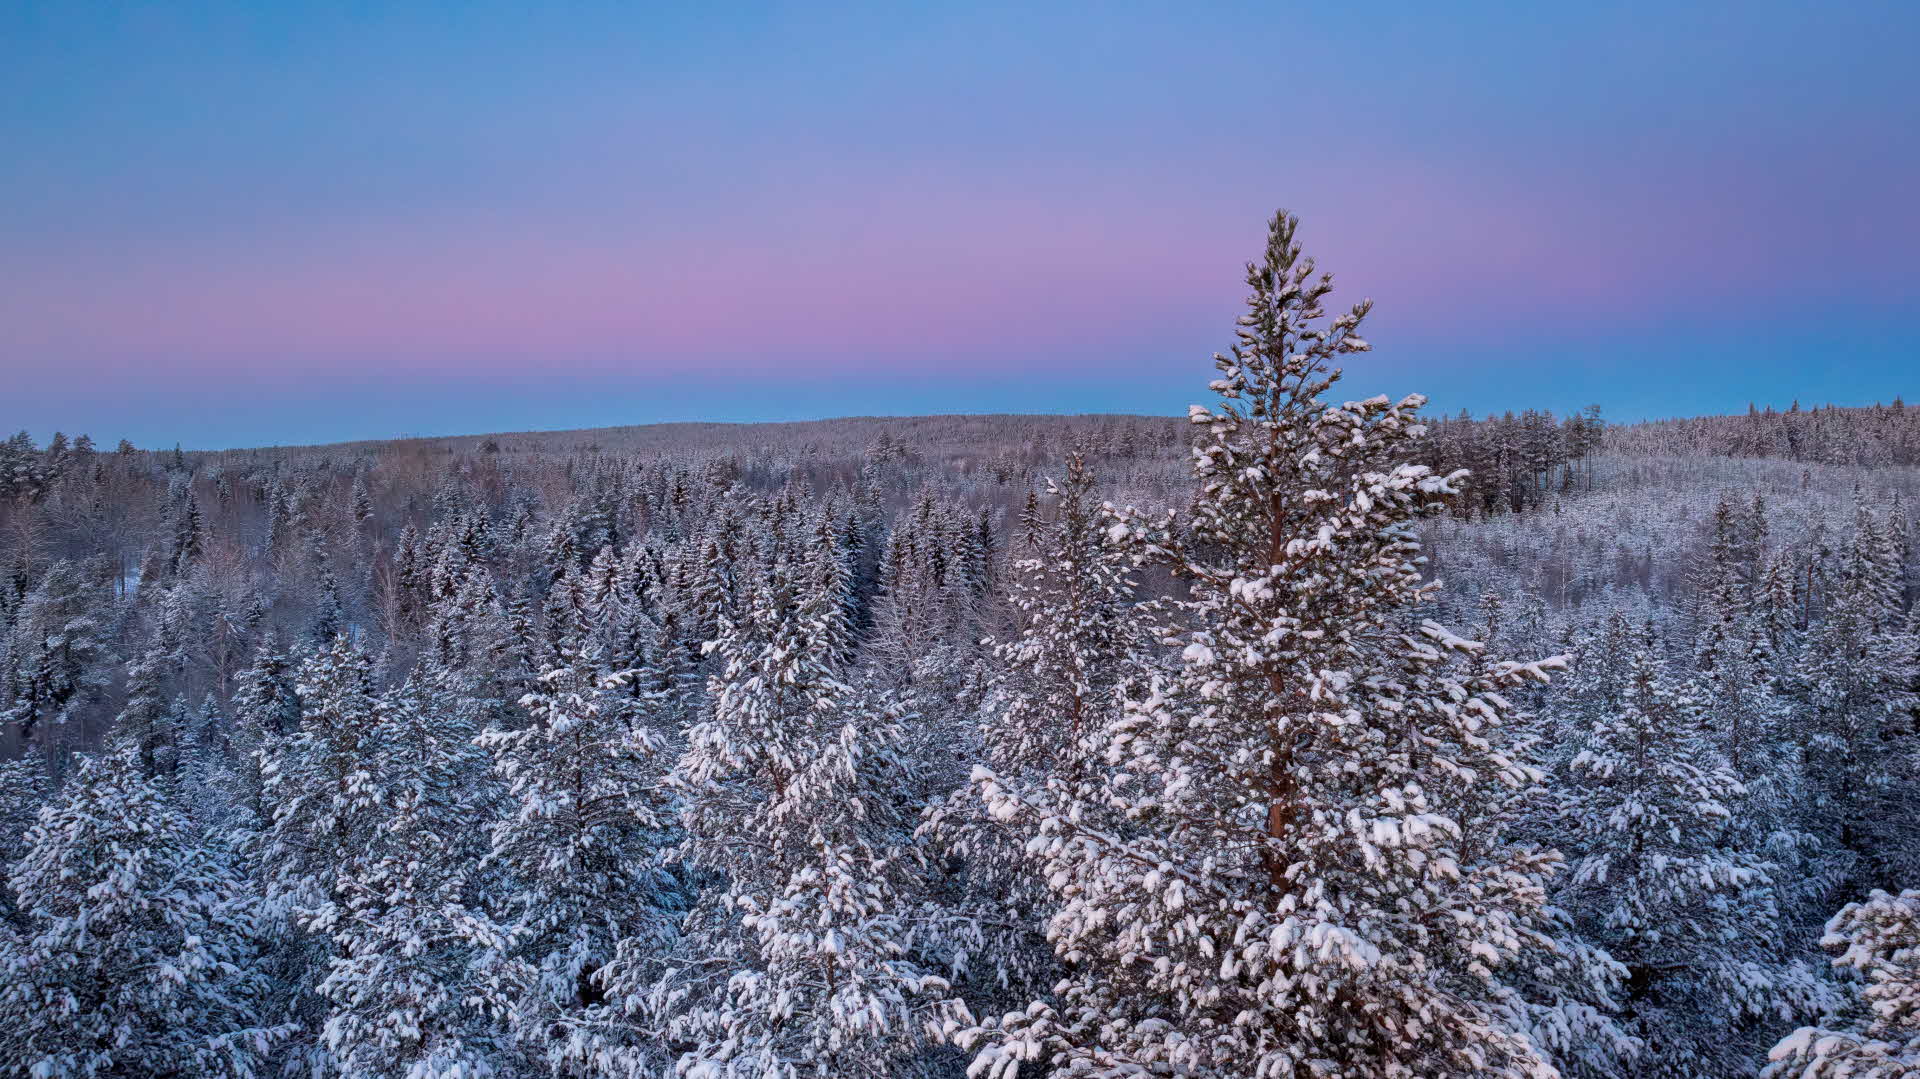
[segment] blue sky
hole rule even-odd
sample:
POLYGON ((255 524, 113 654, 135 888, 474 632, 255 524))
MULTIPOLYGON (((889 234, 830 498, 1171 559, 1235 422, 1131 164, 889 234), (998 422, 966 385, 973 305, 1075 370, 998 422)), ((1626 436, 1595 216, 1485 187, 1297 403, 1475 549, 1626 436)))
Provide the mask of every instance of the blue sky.
POLYGON ((1618 418, 1744 409, 1747 401, 1860 403, 1920 393, 1915 184, 1920 174, 1920 6, 1908 4, 1312 5, 120 5, 14 3, 0 12, 0 364, 8 373, 0 425, 209 446, 693 419, 775 419, 937 411, 1178 412, 1199 396, 1241 300, 1240 271, 1273 208, 1290 207, 1346 296, 1375 298, 1374 352, 1350 367, 1353 393, 1425 391, 1445 410, 1600 404, 1618 418))

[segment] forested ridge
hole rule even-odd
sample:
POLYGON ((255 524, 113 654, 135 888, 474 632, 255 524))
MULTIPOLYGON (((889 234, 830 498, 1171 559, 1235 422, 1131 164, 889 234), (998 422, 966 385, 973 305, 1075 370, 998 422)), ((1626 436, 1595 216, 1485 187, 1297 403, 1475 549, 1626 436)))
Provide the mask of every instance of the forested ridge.
POLYGON ((1338 366, 1366 350, 1367 302, 1341 305, 1281 214, 1255 263, 1233 345, 1187 418, 987 416, 625 428, 203 453, 15 436, 0 455, 0 1075, 800 1079, 804 1077, 1738 1077, 1861 1079, 1920 1074, 1920 793, 1920 419, 1902 403, 1609 425, 1595 408, 1428 420, 1422 397, 1341 399, 1338 366))

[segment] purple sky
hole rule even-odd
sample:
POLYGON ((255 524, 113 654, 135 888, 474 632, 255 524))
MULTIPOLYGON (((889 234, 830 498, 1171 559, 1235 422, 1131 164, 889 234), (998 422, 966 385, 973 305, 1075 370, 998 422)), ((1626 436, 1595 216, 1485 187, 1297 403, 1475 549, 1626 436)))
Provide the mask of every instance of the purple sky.
POLYGON ((1266 214, 1289 206, 1346 295, 1375 297, 1374 353, 1351 367, 1352 393, 1425 391, 1447 410, 1602 404, 1617 418, 1920 395, 1920 209, 1920 6, 1910 4, 1542 5, 1111 5, 644 6, 409 5, 404 15, 290 3, 133 7, 25 3, 0 11, 0 425, 192 447, 636 422, 946 411, 1184 411, 1227 340, 1266 214))

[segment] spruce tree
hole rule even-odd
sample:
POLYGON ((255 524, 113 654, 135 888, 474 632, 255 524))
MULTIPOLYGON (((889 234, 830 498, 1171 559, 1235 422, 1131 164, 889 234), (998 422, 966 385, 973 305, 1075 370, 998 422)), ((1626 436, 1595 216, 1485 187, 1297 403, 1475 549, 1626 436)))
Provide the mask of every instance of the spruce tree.
MULTIPOLYGON (((1092 472, 1078 448, 1069 454, 1063 481, 1045 483, 1053 506, 1046 514, 1033 502, 1026 524, 1025 556, 1011 561, 1007 571, 1015 633, 993 644, 976 745, 995 774, 1020 782, 1043 784, 1053 779, 1065 789, 1087 780, 1097 761, 1101 736, 1115 720, 1126 685, 1145 685, 1156 661, 1147 604, 1135 591, 1129 549, 1110 540, 1092 472)), ((921 831, 967 862, 955 904, 974 910, 982 932, 975 975, 997 1000, 1002 993, 1043 991, 1057 975, 1057 966, 1040 930, 1057 905, 1021 830, 989 816, 969 784, 932 809, 921 831)))
POLYGON ((1896 584, 1886 562, 1883 537, 1864 507, 1857 514, 1856 527, 1825 615, 1811 629, 1793 679, 1803 703, 1795 735, 1808 785, 1807 829, 1826 838, 1854 861, 1848 873, 1853 889, 1888 886, 1920 874, 1920 847, 1912 838, 1920 822, 1916 814, 1916 792, 1920 790, 1920 751, 1912 736, 1920 658, 1899 617, 1896 584))
POLYGON ((129 667, 126 703, 115 723, 113 737, 131 747, 147 778, 171 782, 179 769, 186 735, 184 717, 168 698, 165 691, 175 665, 170 650, 163 643, 147 650, 140 659, 129 667))
POLYGON ((36 582, 22 569, 21 594, 6 625, 13 677, 0 700, 9 702, 0 712, 0 719, 17 731, 22 742, 31 744, 43 726, 64 724, 78 709, 99 696, 108 682, 102 673, 110 656, 111 624, 103 598, 104 588, 85 567, 62 559, 49 564, 36 582))
POLYGON ((366 843, 380 816, 374 796, 375 694, 371 659, 344 635, 334 638, 329 648, 310 657, 298 671, 299 726, 281 739, 266 739, 257 750, 266 802, 273 808, 261 851, 262 869, 274 889, 304 903, 318 902, 341 859, 354 856, 366 843))
POLYGON ((257 969, 259 946, 256 911, 233 868, 202 843, 194 825, 147 774, 135 744, 128 742, 103 757, 85 758, 25 835, 25 853, 11 869, 9 884, 26 925, 6 948, 0 988, 0 1074, 33 1079, 70 1079, 127 1075, 255 1076, 286 1029, 264 1022, 259 1011, 267 990, 257 969))
MULTIPOLYGON (((0 761, 0 872, 12 866, 27 852, 27 834, 52 791, 52 783, 39 758, 29 757, 20 760, 0 761)), ((24 925, 23 915, 10 888, 0 882, 0 936, 8 925, 18 929, 24 925)))
POLYGON ((1833 965, 1853 972, 1865 983, 1859 990, 1862 1017, 1848 1028, 1804 1027, 1783 1039, 1771 1051, 1765 1079, 1907 1079, 1920 1074, 1920 891, 1907 890, 1896 896, 1876 890, 1863 902, 1849 904, 1830 920, 1822 944, 1839 953, 1833 965))
POLYGON ((233 761, 227 774, 226 799, 237 817, 236 826, 253 836, 246 849, 254 860, 259 856, 258 844, 274 814, 266 794, 264 768, 267 761, 277 759, 283 744, 300 728, 302 707, 297 688, 297 669, 294 660, 281 648, 278 636, 270 631, 257 648, 251 665, 241 674, 232 702, 232 720, 228 735, 233 761))
POLYGON ((496 1022, 468 996, 477 965, 506 945, 504 936, 485 913, 486 889, 479 869, 486 833, 473 825, 491 812, 485 755, 476 744, 476 710, 454 674, 425 669, 376 702, 367 748, 365 798, 374 815, 372 828, 354 848, 335 860, 323 900, 298 912, 301 926, 332 944, 332 956, 315 988, 327 1007, 321 1036, 339 1071, 355 1079, 465 1079, 490 1075, 503 1038, 496 1022))
POLYGON ((1075 451, 1068 458, 1064 481, 1046 485, 1054 503, 1052 517, 1037 530, 1035 556, 1013 562, 1010 604, 1020 625, 1016 636, 994 648, 999 675, 990 699, 991 714, 984 727, 990 764, 1000 773, 1072 773, 1081 767, 1091 746, 1091 737, 1104 729, 1125 683, 1147 681, 1151 629, 1132 581, 1130 552, 1108 539, 1108 522, 1094 493, 1095 481, 1082 453, 1075 451))
POLYGON ((491 828, 489 861, 505 874, 508 887, 496 916, 511 941, 502 962, 486 973, 482 990, 506 1015, 520 1054, 555 1075, 597 1075, 596 1063, 613 1058, 641 1066, 658 1059, 657 1048, 631 1028, 625 1002, 608 994, 610 966, 641 982, 655 974, 673 938, 683 897, 661 858, 673 829, 660 783, 671 759, 654 717, 644 712, 651 699, 627 693, 628 673, 604 675, 599 657, 589 655, 543 674, 536 690, 521 702, 532 722, 523 729, 493 729, 479 736, 507 793, 507 812, 491 828))
POLYGON ((685 944, 653 995, 671 1038, 690 1046, 679 1061, 683 1073, 711 1077, 887 1077, 921 1048, 914 997, 942 984, 913 961, 910 918, 918 866, 910 847, 910 821, 899 797, 910 783, 895 748, 901 737, 898 711, 841 683, 819 647, 826 604, 805 602, 793 579, 777 569, 757 585, 739 625, 723 619, 707 715, 694 729, 672 779, 684 800, 682 862, 708 878, 709 887, 689 917, 685 944))
POLYGON ((1563 832, 1571 870, 1555 894, 1584 939, 1605 950, 1627 970, 1622 1003, 1629 1030, 1645 1044, 1637 1062, 1620 1075, 1699 1077, 1741 1075, 1776 1026, 1816 1011, 1825 998, 1824 987, 1804 966, 1776 955, 1784 918, 1773 877, 1779 868, 1752 845, 1766 835, 1743 820, 1748 792, 1709 740, 1705 702, 1668 678, 1655 655, 1643 648, 1630 658, 1627 690, 1619 709, 1599 715, 1566 770, 1563 832))
MULTIPOLYGON (((302 1039, 289 1050, 310 1070, 332 1066, 322 1039, 328 1008, 317 989, 337 951, 332 941, 301 920, 331 901, 338 881, 363 859, 383 818, 376 777, 376 702, 371 659, 343 635, 302 663, 297 676, 299 727, 282 735, 262 735, 252 749, 260 775, 260 802, 268 814, 247 853, 263 889, 279 942, 276 959, 284 989, 280 1005, 303 1029, 302 1039)), ((280 706, 267 706, 261 715, 274 715, 280 706)))

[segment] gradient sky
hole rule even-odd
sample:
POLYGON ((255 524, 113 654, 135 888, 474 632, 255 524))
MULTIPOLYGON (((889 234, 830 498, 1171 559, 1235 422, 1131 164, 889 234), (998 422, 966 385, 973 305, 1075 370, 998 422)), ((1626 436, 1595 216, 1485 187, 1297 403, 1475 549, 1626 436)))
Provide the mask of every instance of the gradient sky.
POLYGON ((1748 401, 1865 403, 1920 391, 1920 3, 1532 4, 594 4, 0 3, 0 427, 202 447, 641 422, 967 411, 1185 411, 1227 342, 1267 214, 1285 205, 1347 298, 1374 297, 1373 353, 1349 365, 1350 395, 1421 390, 1446 410, 1601 405, 1617 419, 1743 409, 1748 401))

